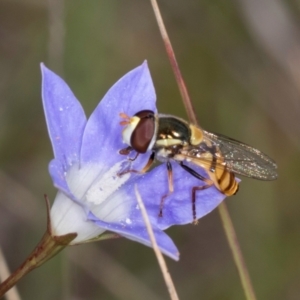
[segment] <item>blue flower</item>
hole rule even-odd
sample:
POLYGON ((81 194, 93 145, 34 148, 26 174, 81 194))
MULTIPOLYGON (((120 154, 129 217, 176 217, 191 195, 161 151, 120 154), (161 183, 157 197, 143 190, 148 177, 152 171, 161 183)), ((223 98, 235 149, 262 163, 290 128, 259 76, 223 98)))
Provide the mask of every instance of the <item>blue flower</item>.
MULTIPOLYGON (((95 239, 106 231, 114 232, 122 236, 149 246, 151 245, 135 196, 134 186, 137 186, 146 207, 159 246, 163 253, 177 260, 179 256, 176 246, 163 230, 173 225, 193 222, 191 203, 191 188, 200 184, 198 180, 194 178, 175 163, 172 163, 174 174, 174 193, 165 200, 163 211, 163 217, 158 217, 160 201, 162 196, 168 193, 167 171, 164 163, 145 175, 130 173, 121 176, 117 175, 129 165, 128 159, 118 152, 125 147, 122 141, 122 129, 119 114, 124 113, 131 116, 139 111, 147 109, 156 112, 155 103, 156 99, 155 92, 147 64, 143 63, 120 79, 107 93, 88 120, 81 105, 65 82, 58 76, 43 65, 41 66, 43 77, 42 92, 43 104, 49 133, 55 158, 49 163, 49 171, 55 186, 58 192, 50 212, 52 233, 57 236, 76 232, 77 236, 70 244, 78 244, 95 239)), ((196 204, 197 218, 204 216, 212 210, 225 198, 216 188, 212 187, 199 193, 196 204)), ((132 164, 132 169, 141 170, 148 160, 149 152, 138 157, 132 164)), ((205 175, 203 170, 198 171, 205 175)))

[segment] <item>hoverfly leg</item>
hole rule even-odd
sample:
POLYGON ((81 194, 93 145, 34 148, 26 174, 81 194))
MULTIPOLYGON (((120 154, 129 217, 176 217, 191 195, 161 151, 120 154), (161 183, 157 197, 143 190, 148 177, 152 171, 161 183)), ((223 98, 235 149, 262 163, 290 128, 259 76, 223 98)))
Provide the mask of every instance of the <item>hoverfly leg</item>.
POLYGON ((132 162, 136 160, 140 153, 137 152, 135 156, 136 157, 130 158, 127 159, 131 162, 132 162))
POLYGON ((204 190, 212 186, 214 182, 204 177, 191 168, 183 164, 183 162, 180 162, 180 166, 189 173, 193 176, 202 181, 206 183, 206 185, 193 187, 192 192, 192 206, 193 220, 193 224, 195 224, 196 225, 198 223, 196 213, 196 192, 200 190, 204 190))
POLYGON ((192 188, 192 206, 193 220, 193 224, 195 225, 199 224, 198 223, 196 212, 196 192, 202 190, 204 190, 212 186, 213 185, 212 181, 210 184, 208 184, 201 186, 197 186, 192 188))
POLYGON ((181 162, 179 163, 181 167, 193 176, 202 181, 207 182, 209 181, 210 183, 210 180, 204 177, 191 168, 183 164, 183 162, 181 162))
MULTIPOLYGON (((135 150, 130 146, 127 146, 129 147, 124 148, 119 151, 119 154, 124 155, 128 155, 131 151, 135 150)), ((136 160, 140 153, 138 151, 135 156, 136 157, 130 158, 127 159, 132 162, 132 161, 136 160)))
POLYGON ((134 149, 130 146, 129 146, 125 148, 120 150, 119 153, 119 154, 123 155, 127 155, 134 149))
POLYGON ((146 173, 150 168, 154 162, 155 158, 155 152, 152 152, 151 156, 150 156, 148 161, 146 165, 144 167, 140 172, 142 174, 146 173))
MULTIPOLYGON (((152 152, 152 153, 147 163, 143 168, 142 170, 137 170, 131 169, 121 172, 116 175, 121 176, 128 173, 132 173, 143 174, 147 172, 149 170, 153 163, 155 158, 155 152, 152 152)), ((139 153, 138 153, 134 159, 129 159, 133 161, 134 161, 137 157, 139 153)))
POLYGON ((173 177, 172 166, 170 162, 168 161, 166 165, 167 165, 168 177, 168 182, 169 192, 161 198, 161 200, 159 214, 158 216, 161 217, 163 216, 163 208, 165 199, 171 194, 172 194, 174 190, 173 185, 173 177))

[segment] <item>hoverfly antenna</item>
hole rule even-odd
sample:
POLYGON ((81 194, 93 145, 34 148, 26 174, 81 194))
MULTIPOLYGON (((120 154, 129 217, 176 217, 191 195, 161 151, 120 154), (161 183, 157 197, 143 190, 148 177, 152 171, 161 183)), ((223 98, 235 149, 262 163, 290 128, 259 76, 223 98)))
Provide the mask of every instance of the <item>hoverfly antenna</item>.
POLYGON ((125 126, 129 124, 130 122, 130 117, 126 114, 122 112, 118 114, 120 115, 119 116, 123 119, 125 119, 119 122, 121 123, 118 123, 122 126, 125 126))
POLYGON ((120 114, 119 112, 119 116, 124 119, 129 119, 130 117, 125 113, 121 112, 120 114))

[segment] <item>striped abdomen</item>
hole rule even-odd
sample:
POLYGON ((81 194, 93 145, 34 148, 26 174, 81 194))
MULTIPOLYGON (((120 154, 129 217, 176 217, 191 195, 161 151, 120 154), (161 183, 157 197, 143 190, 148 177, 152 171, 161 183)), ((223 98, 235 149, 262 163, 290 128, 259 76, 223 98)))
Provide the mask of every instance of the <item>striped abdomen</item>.
POLYGON ((199 155, 199 154, 195 157, 190 157, 187 160, 205 169, 208 174, 210 179, 218 190, 219 190, 227 196, 234 195, 238 190, 238 182, 236 181, 234 173, 229 170, 223 157, 220 152, 212 151, 208 151, 199 155))
POLYGON ((238 190, 238 182, 236 181, 234 173, 230 172, 224 164, 224 166, 218 165, 213 172, 212 169, 208 170, 209 178, 213 181, 215 186, 223 193, 228 196, 234 195, 238 190))

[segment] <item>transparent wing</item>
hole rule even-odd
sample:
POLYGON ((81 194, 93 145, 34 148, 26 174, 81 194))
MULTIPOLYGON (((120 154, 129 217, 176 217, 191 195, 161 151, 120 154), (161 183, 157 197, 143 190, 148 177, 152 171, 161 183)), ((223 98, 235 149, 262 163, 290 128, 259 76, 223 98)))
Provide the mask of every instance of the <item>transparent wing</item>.
POLYGON ((223 135, 219 135, 204 131, 205 140, 207 139, 214 145, 218 148, 224 158, 227 167, 233 172, 237 174, 257 179, 264 180, 272 180, 277 179, 278 175, 276 170, 277 166, 275 162, 265 154, 258 150, 248 145, 235 140, 230 138, 223 135))
POLYGON ((203 142, 196 146, 188 146, 183 152, 187 159, 201 166, 206 166, 209 170, 213 165, 213 168, 224 168, 236 174, 261 180, 275 180, 278 176, 276 171, 277 167, 276 163, 264 153, 250 146, 225 136, 208 132, 203 130, 204 136, 203 142))

